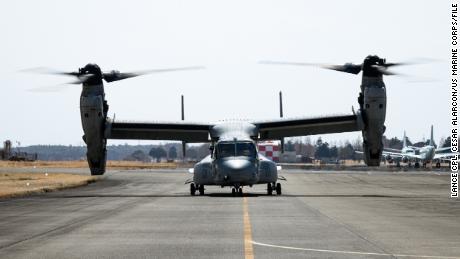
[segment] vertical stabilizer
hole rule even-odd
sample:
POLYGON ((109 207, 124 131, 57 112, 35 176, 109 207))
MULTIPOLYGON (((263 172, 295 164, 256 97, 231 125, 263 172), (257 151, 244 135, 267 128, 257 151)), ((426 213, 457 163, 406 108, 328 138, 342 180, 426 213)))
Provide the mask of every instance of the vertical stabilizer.
POLYGON ((403 148, 407 147, 407 142, 406 133, 404 130, 403 143, 403 148))

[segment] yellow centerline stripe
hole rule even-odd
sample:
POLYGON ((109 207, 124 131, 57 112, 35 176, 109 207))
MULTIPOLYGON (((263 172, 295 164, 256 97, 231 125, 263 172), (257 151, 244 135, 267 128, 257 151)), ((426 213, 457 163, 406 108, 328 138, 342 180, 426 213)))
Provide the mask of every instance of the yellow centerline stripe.
POLYGON ((243 212, 244 232, 244 249, 245 259, 254 259, 253 247, 252 238, 252 233, 249 214, 248 209, 248 204, 247 197, 243 197, 243 212))

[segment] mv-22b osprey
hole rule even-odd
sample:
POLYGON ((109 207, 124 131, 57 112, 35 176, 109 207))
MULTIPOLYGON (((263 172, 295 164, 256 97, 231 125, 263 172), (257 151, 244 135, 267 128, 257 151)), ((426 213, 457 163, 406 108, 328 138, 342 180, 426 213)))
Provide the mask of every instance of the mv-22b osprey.
MULTIPOLYGON (((166 123, 121 122, 113 120, 107 116, 109 107, 105 98, 103 80, 110 82, 137 76, 145 73, 178 70, 173 69, 146 71, 142 73, 122 73, 117 71, 103 72, 96 64, 88 64, 77 72, 61 73, 77 77, 76 83, 83 84, 80 100, 81 119, 84 133, 83 139, 87 146, 87 161, 92 175, 104 175, 106 164, 106 149, 107 139, 124 139, 167 140, 182 141, 182 143, 210 143, 210 154, 194 166, 193 180, 190 184, 190 192, 193 196, 197 190, 203 196, 206 185, 227 186, 232 187, 232 194, 242 194, 242 187, 266 183, 269 196, 274 191, 281 195, 281 184, 277 183, 278 175, 276 164, 258 153, 256 142, 267 140, 282 140, 286 137, 313 135, 317 134, 362 131, 364 159, 368 166, 379 166, 383 149, 382 136, 385 130, 386 100, 386 91, 382 76, 391 74, 386 68, 396 65, 376 56, 367 56, 362 64, 357 65, 349 63, 344 65, 324 66, 326 68, 349 73, 357 74, 362 71, 361 91, 358 100, 360 109, 348 115, 319 117, 313 118, 283 119, 283 118, 267 121, 206 123, 193 123, 181 121, 166 123)), ((282 64, 305 65, 302 63, 284 63, 282 64)))

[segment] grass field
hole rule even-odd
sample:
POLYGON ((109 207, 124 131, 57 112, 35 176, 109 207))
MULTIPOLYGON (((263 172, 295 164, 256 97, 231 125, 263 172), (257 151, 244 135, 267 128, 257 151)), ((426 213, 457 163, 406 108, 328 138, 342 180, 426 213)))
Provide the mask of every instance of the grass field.
POLYGON ((40 193, 54 191, 66 188, 70 188, 79 186, 86 185, 97 180, 97 177, 92 176, 58 173, 45 173, 41 174, 37 173, 0 173, 0 198, 5 198, 28 195, 29 194, 40 193))
MULTIPOLYGON (((28 162, 4 161, 0 161, 0 167, 4 167, 9 168, 14 167, 29 168, 27 167, 36 168, 88 168, 88 164, 87 161, 38 161, 28 162)), ((107 161, 107 168, 110 169, 172 169, 177 168, 177 163, 148 163, 133 161, 107 161)))

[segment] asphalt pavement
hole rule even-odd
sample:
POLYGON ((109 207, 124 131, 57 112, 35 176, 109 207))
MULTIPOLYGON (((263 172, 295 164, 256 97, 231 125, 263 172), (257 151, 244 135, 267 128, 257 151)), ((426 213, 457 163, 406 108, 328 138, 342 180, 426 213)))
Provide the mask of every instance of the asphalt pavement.
MULTIPOLYGON (((267 196, 264 185, 245 188, 243 197, 232 197, 230 189, 207 185, 204 196, 189 196, 189 186, 183 183, 192 176, 184 169, 170 170, 109 171, 102 179, 88 186, 20 198, 0 200, 0 258, 355 258, 460 258, 460 200, 449 198, 449 186, 450 180, 448 172, 392 172, 310 171, 286 170, 281 173, 288 181, 282 181, 283 192, 281 196, 267 196)), ((71 172, 88 173, 84 169, 71 172)))

